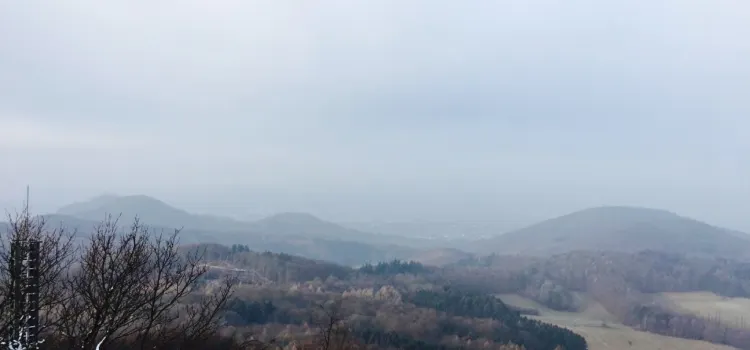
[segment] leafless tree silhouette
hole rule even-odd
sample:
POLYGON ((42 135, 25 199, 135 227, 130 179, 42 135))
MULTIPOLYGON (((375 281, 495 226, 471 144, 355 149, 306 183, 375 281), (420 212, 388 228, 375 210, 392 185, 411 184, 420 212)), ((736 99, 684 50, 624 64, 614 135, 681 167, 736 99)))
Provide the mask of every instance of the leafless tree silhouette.
POLYGON ((313 342, 313 349, 318 350, 347 350, 358 349, 358 345, 352 336, 350 331, 343 318, 344 311, 342 298, 330 301, 327 305, 322 304, 318 306, 319 315, 318 318, 319 330, 317 335, 313 342))
POLYGON ((60 323, 53 310, 66 301, 66 296, 60 292, 62 280, 73 262, 76 251, 74 243, 75 231, 70 231, 61 226, 51 230, 43 216, 32 217, 27 209, 20 213, 7 215, 8 221, 8 229, 0 238, 0 334, 4 335, 8 332, 11 322, 10 311, 8 305, 10 301, 11 283, 10 262, 11 264, 10 243, 17 240, 35 240, 40 241, 40 248, 39 269, 40 279, 39 284, 40 332, 44 333, 54 328, 60 323))
POLYGON ((10 254, 9 243, 14 240, 35 239, 40 241, 40 323, 42 334, 48 341, 48 347, 92 349, 104 339, 102 346, 127 343, 129 348, 151 349, 182 344, 186 349, 216 337, 217 325, 216 321, 233 290, 236 279, 229 276, 222 281, 210 281, 211 292, 202 293, 198 290, 207 268, 203 264, 201 251, 184 254, 178 250, 178 230, 168 235, 154 232, 137 220, 127 229, 122 229, 115 218, 109 216, 96 226, 87 243, 78 248, 74 243, 75 233, 61 228, 49 230, 43 217, 33 217, 26 211, 9 218, 9 230, 0 241, 0 334, 7 334, 10 323, 8 302, 10 289, 10 254))

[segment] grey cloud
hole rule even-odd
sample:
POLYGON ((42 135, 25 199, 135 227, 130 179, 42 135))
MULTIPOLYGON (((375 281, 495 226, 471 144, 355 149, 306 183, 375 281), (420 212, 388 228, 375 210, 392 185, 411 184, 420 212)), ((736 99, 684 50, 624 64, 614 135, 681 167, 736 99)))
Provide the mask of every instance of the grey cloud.
POLYGON ((384 1, 378 2, 180 1, 111 3, 77 0, 40 5, 29 2, 3 3, 0 16, 0 121, 21 118, 51 125, 63 123, 70 138, 95 129, 113 139, 132 139, 142 143, 128 150, 16 151, 0 148, 4 160, 24 170, 0 177, 2 194, 30 181, 58 196, 49 203, 100 191, 147 192, 180 199, 228 187, 227 194, 207 201, 221 202, 240 189, 315 194, 260 196, 276 208, 318 209, 332 216, 372 216, 469 217, 509 211, 515 202, 540 203, 556 197, 548 210, 561 212, 588 205, 633 203, 686 210, 730 222, 734 216, 708 206, 689 207, 683 197, 713 201, 728 197, 735 206, 750 209, 750 200, 732 197, 750 193, 744 178, 748 175, 747 140, 750 82, 749 4, 738 1, 524 1, 514 2, 384 1), (336 198, 343 202, 409 202, 401 205, 374 204, 370 207, 338 204, 336 198), (474 198, 473 212, 462 209, 460 202, 441 198, 474 198), (63 170, 64 180, 41 171, 51 165, 63 170))

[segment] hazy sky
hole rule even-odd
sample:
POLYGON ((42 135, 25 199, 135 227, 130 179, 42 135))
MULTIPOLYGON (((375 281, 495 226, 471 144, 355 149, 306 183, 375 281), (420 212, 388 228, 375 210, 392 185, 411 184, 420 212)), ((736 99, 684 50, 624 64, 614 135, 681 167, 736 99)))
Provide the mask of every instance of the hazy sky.
POLYGON ((332 219, 527 220, 603 204, 639 205, 664 208, 731 227, 750 228, 750 2, 745 0, 613 1, 401 1, 93 1, 0 1, 0 207, 12 207, 20 203, 26 183, 32 185, 35 208, 40 211, 105 192, 153 195, 190 210, 233 214, 301 209, 332 219))

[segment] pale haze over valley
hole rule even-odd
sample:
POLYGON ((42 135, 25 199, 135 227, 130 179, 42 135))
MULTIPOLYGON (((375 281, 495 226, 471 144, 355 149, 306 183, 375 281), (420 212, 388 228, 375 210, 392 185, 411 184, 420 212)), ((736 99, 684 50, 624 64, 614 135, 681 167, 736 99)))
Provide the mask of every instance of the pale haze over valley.
POLYGON ((474 350, 689 350, 750 349, 750 30, 750 0, 671 0, 363 1, 337 0, 33 1, 0 1, 0 215, 0 287, 0 342, 18 349, 351 350, 375 349, 474 350))
POLYGON ((392 221, 464 221, 501 222, 510 229, 589 207, 623 205, 665 209, 720 226, 750 231, 750 27, 750 3, 743 1, 528 1, 504 2, 402 1, 355 2, 207 1, 111 2, 73 0, 58 2, 4 1, 0 6, 0 208, 12 210, 22 204, 26 184, 31 186, 34 212, 53 212, 65 205, 107 193, 149 195, 191 212, 249 218, 281 212, 306 212, 335 222, 392 221))

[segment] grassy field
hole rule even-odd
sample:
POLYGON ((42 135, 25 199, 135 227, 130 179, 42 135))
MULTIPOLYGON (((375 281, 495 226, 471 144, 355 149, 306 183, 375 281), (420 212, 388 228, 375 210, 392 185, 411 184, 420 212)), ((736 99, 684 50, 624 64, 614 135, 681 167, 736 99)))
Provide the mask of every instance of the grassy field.
POLYGON ((734 327, 739 327, 750 328, 750 299, 746 298, 732 298, 724 297, 708 292, 693 292, 689 293, 662 293, 661 296, 666 305, 670 305, 675 311, 691 313, 695 315, 716 319, 725 324, 734 327))
POLYGON ((541 312, 540 316, 531 316, 536 319, 570 329, 586 338, 590 350, 619 350, 624 349, 651 350, 669 350, 673 349, 686 350, 708 350, 712 349, 721 350, 735 348, 713 344, 706 342, 676 338, 638 331, 616 322, 614 317, 607 312, 600 304, 590 301, 586 301, 586 305, 581 312, 562 312, 551 310, 529 299, 513 294, 505 294, 497 296, 509 305, 526 308, 532 308, 541 312))

